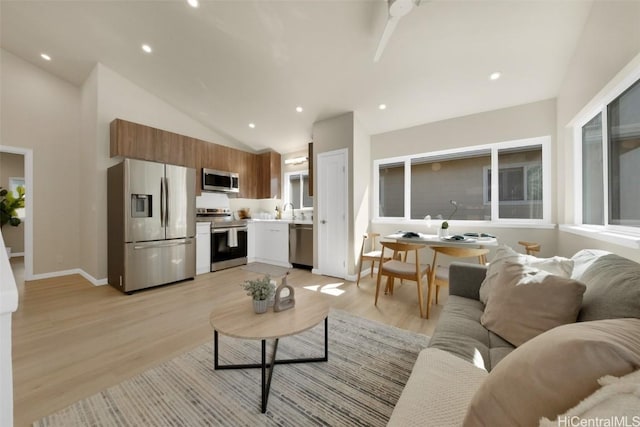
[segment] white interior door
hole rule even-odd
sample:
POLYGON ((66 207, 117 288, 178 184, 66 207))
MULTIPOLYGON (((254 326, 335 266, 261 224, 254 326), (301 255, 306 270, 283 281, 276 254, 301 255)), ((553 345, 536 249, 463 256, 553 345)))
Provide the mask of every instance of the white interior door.
POLYGON ((347 195, 348 189, 347 170, 347 159, 348 153, 346 149, 343 149, 319 154, 317 161, 317 192, 318 198, 317 202, 318 214, 317 226, 318 230, 318 266, 320 274, 342 278, 346 277, 346 264, 348 239, 347 212, 347 195))

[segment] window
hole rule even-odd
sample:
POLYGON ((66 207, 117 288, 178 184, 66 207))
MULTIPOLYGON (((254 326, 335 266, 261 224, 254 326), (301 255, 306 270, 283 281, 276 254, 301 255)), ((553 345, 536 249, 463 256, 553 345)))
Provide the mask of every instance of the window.
MULTIPOLYGON (((498 150, 498 160, 499 218, 507 218, 516 219, 520 218, 543 219, 542 203, 543 199, 542 146, 532 146, 534 147, 516 148, 498 150)), ((485 203, 491 204, 491 169, 487 168, 484 175, 485 203)))
POLYGON ((589 121, 582 129, 582 207, 583 223, 588 224, 604 225, 604 206, 603 165, 602 121, 600 113, 589 121))
POLYGON ((600 112, 581 127, 579 146, 581 154, 581 217, 576 221, 583 224, 621 227, 640 227, 640 151, 640 79, 604 107, 600 112))
POLYGON ((309 185, 308 172, 303 172, 285 173, 285 201, 292 203, 295 209, 309 208, 313 208, 313 200, 309 194, 309 185))
POLYGON ((404 180, 404 163, 391 163, 389 164, 380 165, 378 172, 379 180, 379 217, 404 217, 404 192, 403 188, 404 180))
POLYGON ((543 166, 543 159, 548 153, 549 137, 543 137, 470 148, 421 154, 400 158, 377 160, 374 166, 377 195, 377 218, 393 218, 421 220, 428 216, 434 219, 447 219, 453 214, 452 199, 457 202, 458 208, 452 220, 471 220, 492 221, 503 220, 549 222, 548 195, 544 190, 548 184, 547 171, 543 166), (492 191, 499 195, 498 200, 492 201, 492 191))
POLYGON ((426 156, 411 160, 411 219, 422 219, 427 215, 432 217, 445 219, 450 216, 454 209, 449 200, 456 200, 459 206, 454 219, 473 220, 491 220, 491 208, 483 203, 483 172, 491 163, 491 150, 482 150, 477 152, 456 153, 440 156, 426 156))
POLYGON ((608 136, 609 213, 609 224, 640 227, 640 160, 640 79, 620 96, 610 103, 607 110, 608 136))

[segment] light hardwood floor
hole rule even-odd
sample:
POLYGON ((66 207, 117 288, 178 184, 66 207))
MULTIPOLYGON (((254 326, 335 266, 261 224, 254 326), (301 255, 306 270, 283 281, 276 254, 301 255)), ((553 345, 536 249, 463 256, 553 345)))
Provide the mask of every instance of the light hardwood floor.
MULTIPOLYGON (((13 351, 15 426, 25 426, 80 399, 120 382, 162 362, 212 340, 212 332, 208 319, 213 303, 229 298, 247 298, 239 285, 245 280, 261 276, 239 267, 198 276, 193 280, 125 295, 110 286, 93 286, 79 275, 73 275, 24 283, 22 259, 15 257, 12 261, 19 288, 19 308, 13 316, 13 351)), ((297 287, 307 287, 320 292, 333 308, 344 310, 356 315, 431 336, 442 306, 434 306, 430 320, 419 318, 415 283, 397 284, 393 296, 381 296, 378 306, 374 307, 375 278, 363 277, 359 288, 352 282, 325 276, 314 275, 304 270, 292 269, 288 283, 297 287)))

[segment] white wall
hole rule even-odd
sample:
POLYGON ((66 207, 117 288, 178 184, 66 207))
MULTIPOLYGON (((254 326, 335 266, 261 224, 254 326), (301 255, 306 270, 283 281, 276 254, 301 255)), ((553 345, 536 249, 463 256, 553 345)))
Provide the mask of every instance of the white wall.
MULTIPOLYGON (((97 103, 95 129, 95 139, 82 142, 93 145, 87 152, 96 151, 93 166, 95 177, 94 190, 95 198, 85 211, 90 212, 96 225, 88 224, 88 233, 83 240, 83 249, 88 251, 88 259, 83 265, 93 277, 103 281, 107 274, 107 233, 106 196, 107 168, 121 160, 117 158, 112 159, 109 154, 110 146, 109 125, 114 119, 119 118, 189 136, 222 145, 226 145, 241 149, 247 149, 247 147, 228 139, 206 127, 152 94, 146 91, 102 64, 98 64, 92 74, 97 74, 95 85, 91 82, 83 89, 93 91, 97 85, 97 103)), ((85 126, 92 127, 91 122, 85 126)))
POLYGON ((4 50, 0 50, 0 83, 2 87, 0 113, 0 145, 29 149, 33 150, 33 255, 33 274, 38 274, 77 268, 80 250, 77 228, 80 220, 79 202, 80 160, 79 150, 80 138, 79 124, 80 120, 80 91, 78 87, 58 78, 4 50))
MULTIPOLYGON (((574 157, 572 129, 568 125, 574 118, 616 75, 622 69, 640 53, 640 2, 594 2, 592 9, 560 89, 557 100, 558 110, 558 134, 557 157, 563 180, 559 181, 557 198, 559 210, 558 221, 562 223, 572 223, 574 216, 574 157)), ((583 248, 597 248, 611 251, 640 262, 640 254, 638 250, 623 246, 565 232, 558 231, 558 254, 568 256, 583 248)))
POLYGON ((80 192, 83 196, 82 200, 79 200, 78 207, 80 214, 79 230, 81 251, 80 252, 79 267, 93 278, 96 282, 101 277, 97 275, 98 267, 98 260, 96 252, 96 237, 99 232, 99 226, 96 215, 98 194, 97 175, 95 166, 97 161, 97 146, 95 142, 97 138, 98 76, 98 69, 94 68, 84 83, 81 89, 81 120, 80 124, 81 142, 79 151, 81 160, 79 167, 83 178, 79 183, 80 192))
POLYGON ((362 237, 364 233, 368 231, 370 215, 371 199, 372 194, 371 189, 372 178, 371 173, 372 162, 371 157, 371 138, 359 120, 356 113, 354 119, 353 155, 350 156, 353 181, 352 201, 353 211, 353 223, 348 264, 349 270, 349 274, 356 274, 357 263, 362 243, 362 237))
MULTIPOLYGON (((371 160, 464 147, 543 136, 550 136, 554 147, 556 124, 556 115, 555 100, 551 99, 523 105, 441 121, 377 135, 371 137, 371 160)), ((487 232, 498 236, 501 242, 519 250, 517 242, 522 239, 539 242, 542 246, 541 256, 550 256, 556 254, 556 229, 517 228, 509 227, 484 227, 480 230, 460 222, 451 221, 456 234, 467 232, 487 232)), ((391 234, 401 229, 405 231, 417 231, 433 234, 437 232, 435 223, 430 230, 425 222, 411 225, 406 225, 375 223, 371 229, 383 235, 391 234)), ((556 175, 552 173, 552 182, 556 182, 556 175)), ((556 213, 552 212, 552 222, 556 213)))
POLYGON ((117 161, 109 157, 109 123, 116 117, 187 135, 196 138, 241 149, 246 147, 219 134, 196 121, 102 65, 98 64, 80 88, 75 86, 4 50, 0 50, 1 62, 0 83, 2 88, 0 112, 0 145, 32 149, 34 174, 33 197, 34 218, 33 273, 37 276, 81 270, 93 283, 104 283, 107 275, 106 208, 106 168, 117 161))
MULTIPOLYGON (((348 151, 348 166, 350 170, 347 171, 348 180, 347 193, 348 206, 347 207, 347 257, 352 258, 353 248, 354 213, 353 198, 353 183, 354 179, 353 164, 353 156, 354 138, 355 132, 354 127, 356 126, 354 112, 348 112, 338 116, 315 122, 312 131, 314 146, 313 145, 314 164, 317 165, 317 157, 319 154, 346 148, 348 151)), ((318 252, 317 248, 318 236, 318 227, 314 227, 314 266, 318 266, 318 252)), ((317 168, 314 168, 314 195, 318 195, 317 188, 317 168)), ((347 261, 347 274, 352 274, 353 270, 353 259, 347 261)), ((317 197, 314 201, 314 220, 318 218, 318 214, 317 197)))

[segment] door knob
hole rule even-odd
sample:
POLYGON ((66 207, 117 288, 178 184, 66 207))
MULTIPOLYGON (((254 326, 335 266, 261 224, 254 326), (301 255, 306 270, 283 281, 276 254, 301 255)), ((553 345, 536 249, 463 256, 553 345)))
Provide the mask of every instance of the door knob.
POLYGON ((322 225, 323 224, 326 224, 327 221, 325 220, 321 220, 322 225))

